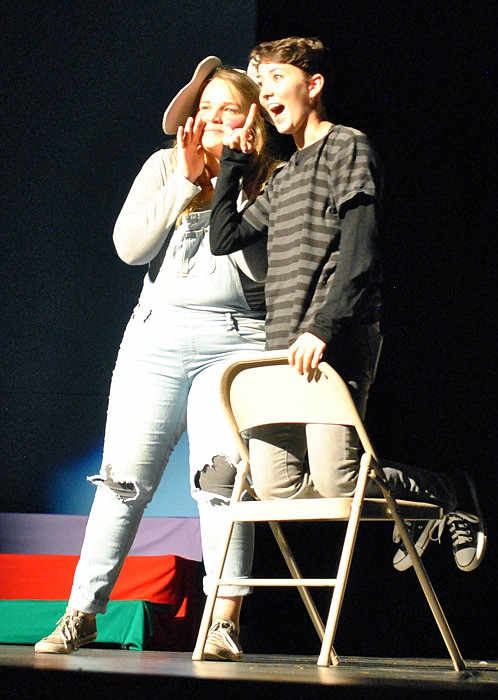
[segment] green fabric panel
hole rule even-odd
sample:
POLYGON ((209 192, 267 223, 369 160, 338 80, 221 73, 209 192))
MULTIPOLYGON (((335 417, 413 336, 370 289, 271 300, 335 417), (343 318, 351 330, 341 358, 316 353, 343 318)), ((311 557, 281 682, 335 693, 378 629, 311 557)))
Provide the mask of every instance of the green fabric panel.
MULTIPOLYGON (((161 610, 168 611, 171 606, 139 601, 110 601, 105 615, 97 615, 98 642, 104 644, 118 644, 141 651, 154 634, 154 613, 161 610)), ((0 643, 25 644, 33 644, 53 631, 57 622, 64 613, 67 605, 67 601, 25 600, 0 600, 0 643)))

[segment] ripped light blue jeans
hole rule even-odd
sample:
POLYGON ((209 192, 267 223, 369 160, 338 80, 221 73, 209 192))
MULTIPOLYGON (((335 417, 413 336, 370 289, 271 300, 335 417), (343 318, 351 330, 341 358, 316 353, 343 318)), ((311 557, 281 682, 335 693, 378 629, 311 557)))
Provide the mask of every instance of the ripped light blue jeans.
MULTIPOLYGON (((189 436, 190 468, 193 497, 198 501, 207 592, 209 577, 217 563, 224 522, 222 498, 201 491, 193 485, 194 476, 214 456, 223 455, 236 464, 238 455, 222 415, 219 399, 219 376, 226 362, 264 348, 262 321, 252 321, 243 327, 229 314, 224 314, 181 310, 176 313, 155 311, 145 318, 139 306, 126 331, 112 379, 101 474, 91 479, 98 487, 90 514, 80 557, 75 574, 69 605, 81 611, 90 613, 105 612, 109 596, 134 539, 145 508, 156 491, 172 451, 186 428, 189 436)), ((233 575, 250 575, 253 551, 253 528, 240 524, 229 553, 228 566, 233 575)), ((222 594, 245 595, 250 589, 232 588, 222 594)))

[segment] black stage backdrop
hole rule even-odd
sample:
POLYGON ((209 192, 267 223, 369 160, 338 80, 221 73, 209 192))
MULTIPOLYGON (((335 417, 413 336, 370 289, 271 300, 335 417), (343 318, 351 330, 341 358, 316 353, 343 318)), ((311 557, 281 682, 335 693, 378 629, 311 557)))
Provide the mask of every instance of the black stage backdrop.
MULTIPOLYGON (((496 562, 495 315, 495 176, 496 146, 494 123, 496 9, 493 2, 345 2, 290 2, 252 3, 179 3, 154 1, 2 3, 3 100, 1 265, 2 287, 0 511, 53 512, 53 475, 76 456, 89 453, 102 437, 108 387, 117 346, 145 270, 128 268, 116 258, 111 239, 113 224, 134 175, 149 154, 164 143, 160 127, 162 111, 172 94, 189 78, 192 66, 209 52, 242 67, 254 42, 291 35, 318 35, 332 46, 337 66, 329 111, 332 120, 366 130, 378 147, 388 171, 383 238, 385 278, 384 351, 369 406, 368 423, 381 455, 446 472, 461 466, 475 474, 490 529, 489 555, 478 571, 466 575, 455 570, 446 534, 440 547, 433 544, 425 556, 464 655, 471 658, 497 658, 496 620, 491 615, 496 562)), ((347 599, 339 649, 349 653, 446 654, 419 597, 412 575, 392 572, 386 530, 374 526, 360 538, 363 554, 352 575, 353 596, 347 599)), ((281 593, 255 593, 245 608, 248 651, 314 652, 313 635, 288 634, 289 618, 308 627, 290 595, 281 593)), ((337 545, 297 530, 306 557, 335 551, 337 545)), ((271 548, 267 534, 261 530, 257 548, 271 548)))

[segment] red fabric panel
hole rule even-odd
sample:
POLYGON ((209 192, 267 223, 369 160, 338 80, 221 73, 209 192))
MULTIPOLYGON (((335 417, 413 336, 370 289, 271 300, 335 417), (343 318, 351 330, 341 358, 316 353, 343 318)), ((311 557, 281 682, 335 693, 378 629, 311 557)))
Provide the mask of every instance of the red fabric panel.
MULTIPOLYGON (((111 596, 112 600, 144 600, 172 605, 174 613, 182 615, 181 609, 185 599, 195 594, 198 586, 196 568, 198 563, 172 555, 140 557, 128 556, 111 596)), ((2 554, 0 558, 0 599, 68 600, 75 568, 78 560, 78 556, 56 555, 36 555, 2 554)))

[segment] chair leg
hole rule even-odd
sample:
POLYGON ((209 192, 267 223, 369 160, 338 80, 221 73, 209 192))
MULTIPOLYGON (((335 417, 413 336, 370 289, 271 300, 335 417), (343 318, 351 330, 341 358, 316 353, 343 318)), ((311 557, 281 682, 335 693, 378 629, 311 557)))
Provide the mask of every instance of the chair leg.
POLYGON ((466 666, 432 585, 425 568, 407 530, 405 522, 399 513, 397 503, 390 490, 381 468, 376 463, 372 478, 383 493, 394 521, 397 527, 404 545, 410 557, 415 572, 435 620, 445 643, 456 671, 464 670, 466 666))
POLYGON ((334 666, 339 664, 339 659, 335 653, 331 654, 343 602, 355 544, 357 536, 368 475, 370 460, 370 455, 364 454, 361 460, 359 473, 349 518, 337 575, 336 584, 333 593, 320 654, 317 662, 317 666, 328 666, 330 657, 334 666))
POLYGON ((219 581, 222 575, 231 538, 235 522, 231 521, 224 548, 220 568, 212 590, 207 596, 195 646, 192 656, 192 660, 199 661, 203 659, 206 641, 210 626, 219 588, 219 581))
POLYGON ((442 636, 452 660, 455 671, 465 670, 466 666, 440 604, 421 559, 417 552, 408 532, 404 521, 398 511, 396 502, 388 490, 384 494, 392 515, 411 560, 414 569, 427 601, 442 636))
MULTIPOLYGON (((300 570, 294 557, 279 523, 272 520, 269 524, 281 552, 288 568, 293 578, 302 578, 300 570)), ((325 627, 314 601, 307 587, 303 586, 296 586, 309 615, 314 627, 321 642, 323 642, 325 627)), ((336 657, 335 649, 331 649, 330 657, 331 661, 336 657)))

